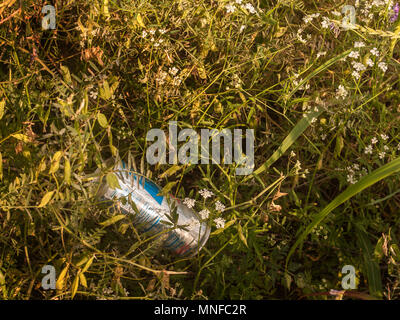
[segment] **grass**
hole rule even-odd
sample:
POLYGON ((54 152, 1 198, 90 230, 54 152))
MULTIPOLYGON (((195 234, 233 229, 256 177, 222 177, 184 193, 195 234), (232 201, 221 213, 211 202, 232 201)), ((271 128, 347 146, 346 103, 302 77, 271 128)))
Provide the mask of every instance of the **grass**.
POLYGON ((356 10, 356 27, 349 30, 340 29, 342 5, 355 5, 338 1, 242 1, 242 6, 234 1, 206 1, 72 0, 67 4, 55 0, 57 29, 43 30, 41 9, 49 2, 6 0, 0 7, 0 298, 8 299, 398 299, 400 295, 399 197, 400 114, 398 20, 391 22, 393 9, 384 3, 366 10, 364 2, 356 10), (195 211, 209 209, 212 232, 206 245, 193 259, 176 257, 161 248, 160 241, 138 232, 130 217, 110 210, 95 199, 96 185, 91 174, 98 170, 113 184, 113 177, 105 162, 110 157, 124 159, 135 171, 152 179, 175 197, 195 199, 195 211), (154 127, 168 132, 168 121, 177 121, 180 129, 255 129, 255 168, 250 176, 235 175, 235 165, 148 164, 146 160, 146 133, 154 127), (347 264, 356 268, 357 288, 337 295, 329 294, 331 289, 342 290, 342 268, 347 264), (43 265, 54 265, 57 276, 56 290, 42 290, 43 265), (202 189, 210 190, 215 196, 205 199, 198 193, 202 189), (224 228, 216 228, 215 218, 225 219, 224 228), (226 207, 223 212, 218 211, 217 200, 226 207))

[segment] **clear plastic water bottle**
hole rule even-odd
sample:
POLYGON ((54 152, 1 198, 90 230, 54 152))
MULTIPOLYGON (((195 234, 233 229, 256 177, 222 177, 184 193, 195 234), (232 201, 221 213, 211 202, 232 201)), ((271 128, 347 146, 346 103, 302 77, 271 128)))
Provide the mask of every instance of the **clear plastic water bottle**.
MULTIPOLYGON (((128 169, 126 165, 122 160, 113 165, 114 172, 117 177, 120 188, 113 189, 109 187, 105 180, 102 180, 97 196, 102 201, 113 203, 113 206, 117 206, 121 212, 129 215, 133 215, 133 221, 140 231, 145 232, 150 236, 159 234, 158 239, 162 239, 162 246, 180 256, 192 256, 199 252, 207 241, 210 233, 210 226, 204 221, 202 221, 199 215, 176 199, 171 196, 167 197, 160 194, 161 188, 149 179, 128 169), (121 201, 123 197, 127 201, 121 201), (136 208, 131 205, 132 201, 136 208)), ((109 159, 106 163, 113 163, 109 159)))

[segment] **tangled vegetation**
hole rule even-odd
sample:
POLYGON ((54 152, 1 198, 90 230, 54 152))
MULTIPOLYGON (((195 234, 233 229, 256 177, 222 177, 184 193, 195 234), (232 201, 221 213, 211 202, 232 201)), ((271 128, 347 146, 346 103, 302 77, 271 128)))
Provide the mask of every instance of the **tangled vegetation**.
POLYGON ((394 1, 202 0, 129 0, 55 1, 4 0, 0 7, 0 299, 398 299, 400 295, 399 209, 400 205, 400 134, 399 48, 400 26, 394 1), (163 191, 190 202, 196 211, 208 210, 212 231, 206 246, 193 258, 179 258, 162 249, 157 241, 149 241, 137 231, 130 218, 99 204, 95 197, 96 185, 91 174, 97 170, 106 175, 105 161, 111 157, 127 160, 135 169, 164 187, 163 191), (253 129, 255 136, 255 168, 250 176, 235 175, 235 164, 165 164, 149 165, 146 161, 146 133, 154 127, 168 132, 168 121, 177 121, 180 128, 207 129, 253 129), (44 265, 54 265, 57 275, 57 290, 44 290, 41 286, 44 265), (342 267, 346 265, 355 266, 357 289, 342 291, 342 267), (44 30, 42 7, 51 4, 56 8, 56 29, 44 30), (344 5, 355 6, 356 24, 353 28, 343 28, 344 5))

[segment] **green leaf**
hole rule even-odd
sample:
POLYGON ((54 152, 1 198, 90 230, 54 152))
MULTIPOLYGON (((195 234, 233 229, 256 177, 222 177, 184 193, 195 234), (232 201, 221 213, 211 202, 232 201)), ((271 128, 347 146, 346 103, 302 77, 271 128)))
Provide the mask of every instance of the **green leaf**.
POLYGON ((112 96, 112 94, 108 83, 107 80, 105 80, 102 87, 100 87, 99 93, 101 98, 105 100, 109 100, 112 96))
POLYGON ((384 255, 383 246, 383 244, 384 240, 382 236, 378 241, 375 247, 374 253, 374 257, 379 260, 378 261, 382 259, 384 255))
POLYGON ((361 227, 356 226, 356 232, 359 246, 362 250, 364 263, 364 270, 367 276, 369 288, 369 294, 377 298, 382 298, 383 294, 382 282, 380 270, 379 265, 375 259, 374 260, 373 251, 374 251, 366 232, 360 228, 361 227))
POLYGON ((72 83, 70 71, 69 71, 68 67, 61 65, 60 67, 62 75, 63 75, 64 80, 67 84, 71 84, 72 83))
POLYGON ((38 207, 39 208, 41 208, 47 205, 52 198, 52 197, 55 192, 56 191, 53 191, 46 193, 44 197, 42 199, 38 207))
POLYGON ((105 221, 100 223, 103 227, 106 227, 111 225, 115 223, 124 218, 126 218, 126 215, 122 214, 121 215, 117 215, 105 221))
POLYGON ((162 194, 168 194, 168 193, 173 187, 174 186, 179 182, 177 181, 172 181, 168 183, 167 183, 162 190, 162 194))
POLYGON ((400 158, 398 158, 379 168, 368 175, 364 177, 356 183, 350 186, 327 205, 322 211, 315 215, 312 221, 298 238, 295 243, 291 248, 288 254, 286 261, 286 268, 290 258, 298 246, 303 242, 310 232, 324 220, 329 214, 332 211, 337 207, 355 195, 379 181, 399 171, 400 171, 400 158))
POLYGON ((108 186, 113 189, 119 189, 121 188, 119 184, 117 176, 113 173, 111 172, 107 174, 106 179, 108 186))
POLYGON ((108 127, 108 123, 107 119, 105 115, 101 113, 98 113, 97 118, 97 119, 99 123, 103 128, 107 128, 108 127))
POLYGON ((238 231, 239 237, 243 243, 244 243, 246 247, 248 247, 247 240, 244 235, 240 223, 238 223, 238 231))
POLYGON ((340 154, 344 146, 344 140, 341 134, 338 134, 336 138, 336 143, 334 153, 334 158, 337 158, 340 154))
POLYGON ((174 165, 161 174, 159 178, 161 179, 165 177, 171 176, 172 175, 178 171, 182 168, 184 167, 180 165, 174 165))

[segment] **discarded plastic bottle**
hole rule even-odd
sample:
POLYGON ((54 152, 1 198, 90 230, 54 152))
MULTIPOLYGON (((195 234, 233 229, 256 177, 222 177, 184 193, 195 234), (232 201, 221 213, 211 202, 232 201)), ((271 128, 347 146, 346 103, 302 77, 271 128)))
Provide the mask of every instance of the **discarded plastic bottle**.
POLYGON ((114 172, 117 176, 120 188, 112 189, 104 180, 96 196, 102 201, 111 201, 115 199, 130 198, 136 206, 137 212, 129 203, 129 201, 118 201, 117 204, 122 213, 133 215, 133 221, 135 225, 139 226, 139 230, 147 233, 151 236, 164 232, 162 246, 181 256, 192 256, 199 252, 207 241, 210 233, 210 226, 198 216, 198 214, 181 203, 180 200, 169 197, 170 202, 176 205, 176 212, 178 216, 177 223, 178 227, 174 228, 171 219, 171 209, 167 201, 167 197, 159 194, 161 190, 155 183, 144 177, 128 169, 125 162, 121 161, 114 165, 114 172))

